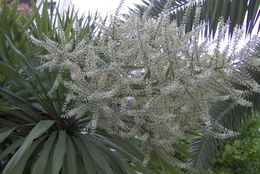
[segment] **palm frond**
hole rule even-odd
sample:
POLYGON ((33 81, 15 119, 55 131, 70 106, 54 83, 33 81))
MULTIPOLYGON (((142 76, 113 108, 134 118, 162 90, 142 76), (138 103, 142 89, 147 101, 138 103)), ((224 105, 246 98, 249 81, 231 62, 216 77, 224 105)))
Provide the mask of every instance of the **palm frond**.
MULTIPOLYGON (((229 28, 229 35, 232 36, 234 28, 237 26, 242 27, 245 20, 246 28, 246 34, 251 34, 254 27, 258 27, 258 33, 260 29, 259 19, 260 13, 260 2, 256 0, 231 0, 233 1, 225 0, 208 0, 194 1, 195 4, 189 5, 190 2, 186 0, 176 0, 171 3, 170 10, 172 14, 171 16, 171 20, 177 20, 179 26, 188 8, 191 8, 189 13, 187 22, 186 27, 186 33, 192 30, 194 24, 194 20, 195 12, 197 8, 201 8, 201 15, 200 19, 201 23, 207 24, 204 32, 205 36, 211 35, 214 37, 218 26, 220 16, 226 21, 230 21, 229 28)), ((164 9, 167 2, 167 0, 142 0, 144 4, 142 5, 137 5, 131 10, 138 13, 141 15, 147 10, 151 18, 158 18, 164 9)))

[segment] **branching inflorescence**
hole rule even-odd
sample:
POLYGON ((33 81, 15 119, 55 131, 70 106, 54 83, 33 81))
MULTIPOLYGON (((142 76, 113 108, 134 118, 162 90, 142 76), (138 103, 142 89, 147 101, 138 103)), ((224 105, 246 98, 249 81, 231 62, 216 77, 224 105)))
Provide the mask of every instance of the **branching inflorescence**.
MULTIPOLYGON (((248 66, 259 70, 259 60, 252 51, 256 47, 258 38, 254 38, 249 43, 251 47, 246 47, 237 52, 229 48, 221 50, 219 44, 224 41, 223 32, 227 28, 223 22, 219 28, 218 38, 214 41, 203 40, 199 36, 204 27, 198 24, 193 31, 185 34, 184 27, 177 27, 176 23, 168 20, 167 9, 158 20, 141 19, 138 15, 132 15, 124 22, 116 21, 112 27, 107 29, 98 41, 85 39, 79 40, 75 37, 67 40, 61 27, 58 33, 61 41, 57 43, 46 37, 41 40, 31 37, 33 43, 46 49, 48 54, 41 56, 42 65, 38 68, 57 72, 56 79, 50 93, 62 85, 69 90, 64 104, 62 117, 74 117, 80 120, 84 114, 91 113, 91 118, 82 133, 93 134, 99 125, 99 120, 105 120, 108 127, 116 134, 128 138, 138 138, 144 140, 144 148, 148 155, 144 161, 144 166, 149 158, 149 154, 154 147, 160 147, 168 151, 172 151, 172 145, 180 138, 185 127, 202 127, 206 133, 221 138, 226 138, 238 134, 223 127, 213 120, 209 114, 209 106, 211 102, 226 100, 234 101, 234 103, 247 106, 252 104, 242 96, 250 90, 260 93, 259 84, 248 74, 243 74, 241 67, 248 66), (237 90, 226 80, 231 79, 247 87, 248 90, 237 90), (215 44, 215 49, 211 48, 215 44), (233 51, 228 54, 228 50, 233 51), (65 77, 65 73, 70 75, 65 77), (203 127, 200 122, 204 122, 203 127)), ((238 33, 234 40, 239 40, 238 33)), ((233 42, 233 49, 238 43, 233 42)))

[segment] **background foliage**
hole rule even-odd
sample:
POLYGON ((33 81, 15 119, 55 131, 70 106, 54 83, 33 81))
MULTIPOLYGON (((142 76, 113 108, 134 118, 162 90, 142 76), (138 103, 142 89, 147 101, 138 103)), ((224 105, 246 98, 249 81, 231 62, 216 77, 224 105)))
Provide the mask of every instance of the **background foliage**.
POLYGON ((237 139, 231 140, 224 146, 223 152, 219 155, 217 159, 213 164, 213 173, 224 174, 238 174, 243 173, 254 174, 259 172, 260 170, 260 132, 259 134, 260 126, 260 121, 258 116, 251 121, 243 126, 242 131, 241 129, 241 134, 237 139))
MULTIPOLYGON (((200 21, 205 24, 205 29, 204 36, 215 36, 219 22, 219 18, 222 17, 226 21, 230 20, 229 27, 229 33, 231 37, 233 34, 233 30, 237 24, 240 28, 244 25, 244 21, 246 21, 246 33, 251 34, 254 27, 258 28, 258 33, 260 29, 259 19, 260 13, 259 7, 260 5, 260 0, 231 0, 233 1, 225 0, 205 0, 193 1, 183 0, 172 0, 171 3, 171 20, 177 20, 177 23, 180 25, 183 17, 186 11, 190 10, 190 14, 186 26, 186 32, 191 31, 195 24, 194 21, 195 12, 197 8, 201 7, 201 16, 200 21), (191 5, 188 4, 192 4, 192 10, 186 7, 191 5)), ((149 9, 149 16, 152 18, 158 18, 162 12, 168 0, 142 0, 143 5, 136 5, 136 8, 132 10, 142 15, 146 9, 149 9)))

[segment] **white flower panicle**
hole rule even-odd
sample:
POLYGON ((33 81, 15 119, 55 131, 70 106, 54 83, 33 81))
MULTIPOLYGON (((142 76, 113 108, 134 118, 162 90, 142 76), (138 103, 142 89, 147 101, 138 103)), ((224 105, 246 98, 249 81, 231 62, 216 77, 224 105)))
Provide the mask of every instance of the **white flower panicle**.
MULTIPOLYGON (((259 85, 249 73, 244 74, 241 70, 251 68, 259 70, 260 61, 252 50, 256 47, 258 38, 249 42, 251 48, 244 48, 238 53, 234 52, 239 37, 235 38, 229 55, 228 49, 221 51, 219 43, 224 39, 225 25, 221 23, 214 51, 214 55, 210 54, 210 47, 216 41, 200 40, 199 35, 203 27, 197 23, 196 27, 190 32, 185 34, 185 16, 182 27, 178 27, 174 21, 170 22, 167 11, 157 20, 149 20, 133 14, 125 22, 115 21, 113 25, 108 27, 98 41, 94 40, 81 39, 77 37, 68 40, 60 26, 59 37, 60 41, 56 42, 45 36, 41 41, 31 36, 33 43, 46 49, 48 53, 40 57, 42 62, 41 69, 58 72, 52 90, 57 89, 59 85, 63 85, 69 91, 63 107, 64 117, 74 117, 81 120, 86 113, 91 113, 88 124, 84 127, 83 133, 94 134, 100 120, 106 120, 107 126, 120 136, 133 138, 145 136, 144 142, 147 153, 143 165, 147 165, 153 147, 161 147, 167 151, 172 151, 171 145, 177 141, 182 135, 184 127, 188 125, 198 127, 202 120, 205 124, 204 128, 209 135, 225 138, 238 134, 221 126, 217 121, 213 121, 209 114, 209 106, 211 102, 227 100, 245 106, 253 105, 244 98, 246 93, 251 91, 259 93, 259 85), (230 83, 226 82, 230 79, 246 87, 246 90, 238 90, 230 83)), ((196 11, 196 21, 200 11, 196 11)))

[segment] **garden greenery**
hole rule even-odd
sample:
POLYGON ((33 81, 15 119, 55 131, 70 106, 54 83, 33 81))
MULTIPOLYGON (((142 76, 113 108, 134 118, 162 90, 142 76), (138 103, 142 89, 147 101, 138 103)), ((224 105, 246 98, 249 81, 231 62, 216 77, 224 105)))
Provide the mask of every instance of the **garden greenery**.
POLYGON ((260 152, 259 148, 260 142, 260 133, 259 135, 260 127, 260 122, 258 117, 252 119, 249 123, 244 126, 241 132, 241 135, 237 139, 230 141, 226 144, 222 153, 218 156, 217 160, 213 163, 214 173, 220 174, 233 174, 246 173, 250 174, 257 173, 260 169, 260 158, 259 156, 260 152))
POLYGON ((136 138, 142 140, 146 155, 142 166, 146 166, 150 158, 150 155, 154 148, 161 148, 168 152, 173 151, 173 144, 179 140, 186 128, 201 128, 205 134, 220 138, 227 138, 239 134, 231 130, 227 129, 219 123, 222 115, 211 117, 209 111, 212 102, 230 100, 235 104, 249 107, 253 105, 243 96, 252 92, 260 93, 260 86, 244 69, 260 70, 260 61, 255 52, 260 37, 253 37, 243 49, 238 50, 238 43, 242 36, 243 30, 236 29, 233 38, 225 48, 220 47, 225 41, 228 25, 221 20, 214 41, 201 37, 204 26, 198 22, 200 17, 200 8, 197 9, 194 21, 195 25, 191 32, 185 34, 185 26, 189 12, 185 15, 180 26, 169 19, 169 8, 166 3, 164 10, 158 19, 149 19, 145 15, 141 18, 133 13, 123 21, 116 17, 109 27, 101 26, 102 34, 98 40, 94 40, 88 37, 82 38, 78 35, 80 28, 79 24, 75 22, 74 33, 66 37, 62 26, 58 27, 58 35, 60 40, 56 41, 45 35, 42 39, 33 35, 29 36, 32 43, 45 49, 47 53, 39 57, 41 64, 37 67, 37 71, 50 71, 56 74, 54 83, 48 94, 51 98, 53 93, 61 86, 65 87, 67 91, 61 116, 64 120, 73 118, 86 121, 81 130, 81 134, 94 135, 98 127, 102 127, 123 138, 136 138), (237 90, 229 80, 246 87, 246 90, 237 90))

